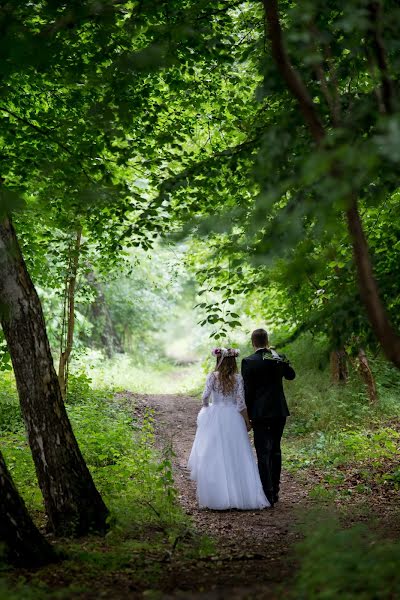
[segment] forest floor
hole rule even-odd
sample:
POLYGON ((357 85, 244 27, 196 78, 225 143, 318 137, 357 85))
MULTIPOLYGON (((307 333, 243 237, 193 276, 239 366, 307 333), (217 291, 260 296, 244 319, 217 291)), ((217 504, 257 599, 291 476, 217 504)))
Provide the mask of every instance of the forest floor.
MULTIPOLYGON (((161 455, 166 448, 172 447, 174 482, 182 510, 188 517, 188 525, 183 518, 179 533, 170 533, 162 526, 152 525, 139 534, 128 529, 116 540, 91 536, 75 542, 59 541, 70 558, 56 565, 50 565, 36 572, 17 572, 14 577, 36 591, 26 596, 26 587, 12 596, 12 600, 48 598, 83 600, 106 598, 112 600, 173 600, 177 599, 238 600, 253 600, 293 598, 293 585, 301 559, 297 545, 315 526, 309 521, 316 515, 336 510, 344 527, 363 522, 378 530, 378 539, 400 539, 398 492, 375 492, 369 495, 359 494, 326 498, 315 494, 315 488, 320 489, 326 473, 310 469, 296 472, 295 476, 283 471, 280 499, 273 509, 257 511, 221 511, 201 510, 197 507, 195 484, 190 480, 186 465, 195 434, 197 414, 200 406, 199 399, 191 396, 170 394, 159 395, 119 392, 116 396, 117 405, 120 401, 139 424, 149 409, 154 412, 155 441, 161 455), (36 594, 43 587, 43 595, 36 594)), ((351 491, 357 489, 357 478, 350 465, 346 484, 351 491)), ((8 587, 3 595, 0 578, 0 600, 10 599, 8 587)), ((331 553, 326 547, 321 547, 321 553, 331 553)))
POLYGON ((196 531, 213 539, 215 543, 215 549, 211 556, 185 563, 172 560, 167 566, 169 591, 162 598, 206 598, 212 600, 229 598, 233 600, 246 599, 281 598, 283 590, 295 571, 295 558, 291 551, 292 547, 301 536, 299 529, 312 502, 307 495, 307 486, 297 481, 287 472, 283 473, 280 499, 273 509, 257 511, 215 511, 199 509, 197 505, 195 485, 189 478, 186 466, 195 433, 197 414, 199 410, 199 400, 192 397, 171 395, 134 395, 134 403, 139 413, 147 408, 155 410, 156 442, 160 448, 172 443, 174 455, 173 461, 175 482, 183 509, 192 518, 196 531))

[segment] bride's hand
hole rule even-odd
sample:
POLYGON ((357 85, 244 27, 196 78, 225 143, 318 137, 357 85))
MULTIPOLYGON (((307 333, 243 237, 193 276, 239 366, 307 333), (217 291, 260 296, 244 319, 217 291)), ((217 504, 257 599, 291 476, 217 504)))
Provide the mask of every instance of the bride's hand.
POLYGON ((247 420, 246 422, 246 426, 248 433, 252 428, 251 422, 247 420))

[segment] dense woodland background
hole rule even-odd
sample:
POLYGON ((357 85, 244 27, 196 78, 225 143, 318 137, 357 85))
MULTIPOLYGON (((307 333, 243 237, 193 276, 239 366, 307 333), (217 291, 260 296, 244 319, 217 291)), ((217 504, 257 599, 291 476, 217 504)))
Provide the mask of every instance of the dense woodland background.
MULTIPOLYGON (((400 486, 400 378, 400 94, 399 3, 375 0, 279 2, 82 0, 78 2, 12 0, 0 3, 0 157, 0 541, 2 545, 0 594, 7 598, 52 597, 53 589, 69 598, 71 582, 60 567, 56 582, 30 570, 64 560, 84 589, 103 569, 118 570, 135 547, 150 555, 169 543, 180 548, 182 563, 210 556, 212 541, 198 537, 177 501, 172 472, 173 448, 154 449, 154 414, 138 415, 131 394, 199 394, 208 367, 210 345, 234 345, 249 353, 248 337, 253 327, 266 326, 274 346, 288 355, 298 375, 287 391, 292 414, 285 439, 285 468, 310 487, 310 496, 323 505, 336 506, 340 524, 308 528, 300 551, 302 558, 284 594, 294 598, 393 598, 400 594, 398 529, 394 526, 400 486), (358 511, 376 502, 394 531, 389 539, 379 526, 364 530, 351 527, 358 511), (151 548, 143 540, 154 525, 161 528, 151 548), (101 536, 107 532, 112 557, 99 551, 101 536), (334 567, 321 556, 341 555, 334 567), (84 535, 85 555, 77 550, 84 535)), ((137 566, 142 589, 161 589, 156 570, 137 566)))

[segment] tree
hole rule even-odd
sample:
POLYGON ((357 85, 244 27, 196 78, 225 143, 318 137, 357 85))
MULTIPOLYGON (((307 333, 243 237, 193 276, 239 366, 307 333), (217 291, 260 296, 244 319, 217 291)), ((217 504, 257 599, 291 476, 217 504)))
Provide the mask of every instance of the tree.
MULTIPOLYGON (((140 49, 149 42, 145 35, 133 36, 132 31, 140 25, 141 16, 132 21, 132 4, 106 0, 98 6, 89 1, 70 7, 61 7, 52 3, 11 2, 0 9, 2 34, 0 75, 5 92, 0 106, 3 168, 0 195, 0 293, 1 321, 15 373, 24 419, 50 526, 58 534, 84 534, 91 530, 105 531, 107 510, 95 487, 78 447, 64 408, 60 386, 55 373, 40 302, 27 270, 10 216, 17 204, 46 214, 60 225, 81 220, 116 251, 122 248, 112 227, 112 220, 118 221, 135 206, 121 170, 127 155, 124 125, 130 116, 126 108, 126 94, 137 84, 131 70, 137 64, 138 78, 142 80, 140 49)), ((70 326, 61 366, 61 380, 65 379, 64 363, 71 351, 75 272, 69 282, 70 326)))
POLYGON ((0 222, 0 289, 1 323, 12 360, 24 420, 49 523, 50 528, 60 535, 81 535, 91 531, 105 531, 108 511, 94 485, 92 478, 79 449, 67 416, 57 375, 54 368, 40 302, 25 265, 11 219, 2 215, 0 222))
POLYGON ((18 567, 38 567, 57 560, 57 555, 52 547, 36 528, 12 480, 1 453, 0 454, 0 549, 1 557, 8 563, 18 567))
POLYGON ((75 324, 75 292, 77 281, 82 234, 82 229, 79 227, 76 233, 75 243, 69 257, 68 266, 68 271, 65 282, 64 293, 62 324, 59 365, 58 376, 62 395, 65 400, 67 392, 68 372, 69 363, 73 347, 75 324))
MULTIPOLYGON (((372 267, 368 246, 360 216, 357 186, 348 185, 348 189, 343 199, 349 232, 352 243, 361 296, 366 307, 370 322, 386 356, 400 369, 400 337, 395 333, 382 302, 372 267)), ((273 58, 282 77, 291 93, 295 97, 315 144, 320 147, 325 144, 329 144, 326 126, 311 95, 298 71, 293 67, 283 40, 283 34, 279 16, 277 0, 263 0, 273 58)), ((394 92, 387 55, 382 36, 383 18, 380 2, 368 2, 363 5, 366 20, 359 28, 361 46, 373 53, 372 59, 379 74, 372 83, 373 89, 377 96, 378 102, 377 111, 381 110, 385 116, 393 115, 394 92), (361 39, 362 34, 366 35, 366 42, 361 39)), ((333 71, 332 61, 318 57, 312 62, 329 110, 332 129, 346 128, 341 119, 341 101, 338 87, 333 71), (328 80, 331 84, 329 90, 328 80)), ((322 47, 331 59, 331 44, 324 41, 316 22, 317 14, 308 3, 307 17, 304 21, 313 47, 318 53, 322 47)), ((329 166, 333 185, 349 178, 350 174, 340 159, 336 157, 329 166)), ((336 17, 330 6, 318 20, 323 22, 325 37, 336 17)))
MULTIPOLYGON (((203 93, 202 76, 210 87, 224 74, 220 89, 231 91, 230 99, 218 121, 210 119, 207 138, 215 143, 191 144, 191 156, 185 156, 185 141, 180 140, 182 158, 180 168, 175 162, 176 171, 165 176, 152 207, 171 207, 170 216, 195 225, 196 235, 229 231, 241 245, 243 256, 258 264, 271 264, 277 256, 297 266, 299 276, 308 277, 298 260, 298 247, 307 245, 312 253, 311 237, 320 240, 323 249, 326 238, 334 240, 341 246, 352 246, 355 269, 348 267, 349 281, 358 278, 359 283, 348 306, 350 319, 365 321, 365 310, 359 300, 364 304, 370 324, 390 359, 398 364, 398 337, 395 330, 397 320, 392 305, 397 303, 398 291, 392 288, 390 298, 386 296, 371 248, 371 238, 366 236, 366 219, 378 208, 378 221, 387 214, 386 206, 398 189, 397 115, 396 80, 400 62, 392 16, 400 14, 396 2, 389 2, 385 14, 378 3, 355 0, 344 7, 339 3, 307 2, 298 5, 281 1, 284 27, 283 34, 276 10, 277 3, 242 2, 239 9, 229 2, 216 16, 210 6, 210 26, 197 37, 196 92, 203 93), (220 40, 214 56, 207 56, 201 43, 210 44, 211 32, 220 40), (272 54, 266 49, 263 7, 266 11, 272 54), (230 78, 236 70, 241 75, 234 90, 229 89, 230 78), (240 124, 225 117, 236 112, 242 116, 240 124), (226 66, 228 44, 230 48, 230 74, 226 66), (217 74, 207 78, 210 63, 217 74), (251 94, 257 93, 259 104, 255 104, 251 94), (262 84, 259 78, 261 72, 265 78, 262 84), (243 109, 238 98, 242 93, 243 109)), ((208 114, 216 114, 221 95, 209 101, 208 114)), ((178 127, 181 137, 185 127, 178 127)))

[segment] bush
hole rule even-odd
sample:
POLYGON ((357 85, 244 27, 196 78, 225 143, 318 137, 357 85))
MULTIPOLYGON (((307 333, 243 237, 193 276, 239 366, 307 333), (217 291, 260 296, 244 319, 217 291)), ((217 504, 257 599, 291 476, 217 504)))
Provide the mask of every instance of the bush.
POLYGON ((9 433, 16 433, 22 430, 24 426, 20 408, 19 404, 13 400, 0 399, 0 434, 9 433))
POLYGON ((186 520, 176 503, 171 460, 172 449, 166 447, 161 454, 154 449, 154 425, 152 411, 147 411, 140 421, 134 418, 127 406, 116 405, 112 399, 106 397, 93 400, 68 408, 76 436, 84 457, 93 474, 97 487, 111 510, 114 519, 130 531, 154 522, 161 527, 170 526, 186 520))
POLYGON ((0 434, 11 433, 16 433, 22 430, 24 426, 18 398, 16 391, 14 382, 11 376, 12 375, 1 373, 0 394, 0 434))
MULTIPOLYGON (((176 492, 173 483, 170 448, 165 448, 161 454, 154 449, 154 427, 152 413, 148 412, 138 420, 133 417, 134 407, 120 396, 117 402, 108 390, 95 390, 91 388, 89 378, 80 374, 71 377, 67 410, 82 453, 93 475, 96 484, 111 511, 113 523, 118 527, 123 523, 126 530, 139 530, 150 525, 165 528, 186 525, 187 519, 175 501, 176 492)), ((29 509, 37 514, 43 512, 43 501, 37 482, 34 465, 24 429, 12 381, 2 381, 0 391, 0 417, 1 449, 14 480, 29 509)))
POLYGON ((84 371, 76 373, 69 373, 68 378, 68 385, 66 403, 69 405, 78 404, 80 403, 96 397, 96 395, 93 391, 91 386, 92 382, 91 377, 90 379, 84 371))
POLYGON ((329 366, 326 339, 320 336, 303 335, 284 350, 291 360, 297 374, 295 381, 285 383, 292 418, 288 420, 288 432, 294 436, 303 436, 315 432, 322 432, 326 435, 349 427, 362 428, 399 414, 400 380, 396 369, 380 358, 370 362, 374 369, 379 396, 377 405, 371 406, 366 392, 366 388, 357 371, 351 368, 347 384, 332 384, 329 366))
POLYGON ((296 547, 300 560, 300 567, 290 597, 296 600, 336 600, 340 598, 344 600, 387 600, 400 597, 400 572, 399 568, 400 542, 382 541, 370 532, 365 526, 359 525, 346 529, 341 528, 336 518, 332 517, 319 523, 314 514, 307 525, 309 529, 304 540, 296 547))

